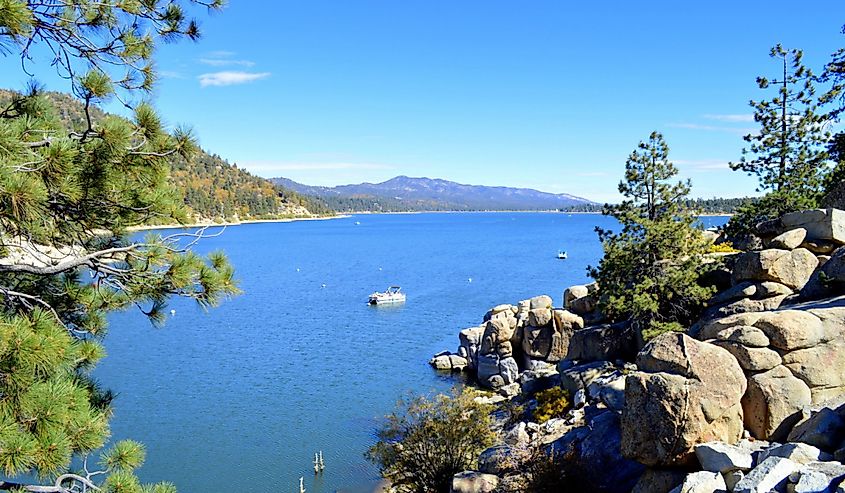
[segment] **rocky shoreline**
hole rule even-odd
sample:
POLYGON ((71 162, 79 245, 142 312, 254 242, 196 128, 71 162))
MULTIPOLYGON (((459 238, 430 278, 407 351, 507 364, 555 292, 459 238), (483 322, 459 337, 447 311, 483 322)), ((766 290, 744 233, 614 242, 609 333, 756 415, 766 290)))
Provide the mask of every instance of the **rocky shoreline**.
POLYGON ((480 454, 478 471, 465 471, 454 477, 452 492, 524 491, 530 451, 540 449, 566 469, 568 478, 579 477, 579 491, 658 493, 753 492, 845 492, 845 355, 845 212, 835 209, 796 212, 758 226, 747 252, 714 255, 710 281, 719 288, 701 319, 684 333, 665 333, 645 343, 625 323, 609 324, 596 309, 600 287, 595 285, 567 287, 561 308, 554 308, 552 298, 545 295, 489 309, 480 325, 460 331, 458 352, 437 354, 429 363, 440 371, 468 371, 482 387, 496 393, 477 399, 494 404, 518 403, 529 410, 519 420, 503 424, 500 443, 480 454), (571 398, 571 406, 563 416, 539 423, 530 417, 538 392, 555 387, 563 387, 571 398))

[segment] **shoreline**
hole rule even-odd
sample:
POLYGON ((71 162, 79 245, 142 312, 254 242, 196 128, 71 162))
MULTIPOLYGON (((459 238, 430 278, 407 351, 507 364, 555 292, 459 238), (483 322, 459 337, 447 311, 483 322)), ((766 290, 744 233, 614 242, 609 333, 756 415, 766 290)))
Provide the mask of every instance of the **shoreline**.
POLYGON ((131 226, 126 228, 127 231, 132 232, 165 229, 180 229, 210 227, 221 227, 236 226, 248 224, 265 223, 283 223, 303 221, 316 221, 338 219, 353 217, 348 214, 340 214, 335 216, 305 217, 284 218, 276 219, 255 219, 233 222, 199 222, 187 224, 179 224, 145 225, 131 226))
MULTIPOLYGON (((158 225, 142 225, 126 227, 126 231, 133 232, 166 229, 182 229, 219 226, 223 227, 262 223, 283 223, 303 221, 317 221, 348 218, 358 215, 407 215, 430 214, 478 214, 511 213, 531 214, 533 213, 579 215, 602 215, 602 212, 586 212, 582 211, 574 212, 547 210, 538 210, 534 211, 526 210, 503 210, 501 211, 391 211, 381 212, 371 211, 347 212, 333 216, 307 217, 282 218, 278 219, 253 219, 234 222, 198 222, 186 224, 175 223, 158 225)), ((732 213, 708 213, 706 214, 698 214, 697 217, 733 217, 732 213)))
MULTIPOLYGON (((599 211, 593 212, 577 211, 539 210, 489 210, 465 211, 461 210, 459 211, 383 211, 379 212, 375 211, 347 211, 343 213, 349 217, 352 215, 403 215, 426 214, 478 214, 511 213, 522 213, 529 214, 533 213, 579 215, 604 215, 599 211)), ((697 217, 732 217, 735 213, 702 213, 694 215, 697 217)))

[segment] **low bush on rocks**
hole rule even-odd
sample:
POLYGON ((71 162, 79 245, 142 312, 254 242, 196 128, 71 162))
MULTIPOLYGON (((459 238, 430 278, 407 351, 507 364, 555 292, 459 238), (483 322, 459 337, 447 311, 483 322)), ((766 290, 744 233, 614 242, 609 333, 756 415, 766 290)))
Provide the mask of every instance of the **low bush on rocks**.
POLYGON ((387 416, 377 432, 378 442, 367 451, 367 458, 378 466, 383 477, 391 481, 393 491, 401 493, 449 493, 453 476, 459 472, 475 469, 479 454, 495 443, 495 435, 492 430, 491 407, 477 402, 471 393, 462 393, 456 390, 449 396, 440 394, 433 397, 415 396, 400 400, 396 411, 387 416))
POLYGON ((569 410, 571 403, 569 392, 560 387, 553 387, 536 394, 537 405, 533 413, 534 418, 536 422, 542 424, 553 418, 561 417, 569 410))

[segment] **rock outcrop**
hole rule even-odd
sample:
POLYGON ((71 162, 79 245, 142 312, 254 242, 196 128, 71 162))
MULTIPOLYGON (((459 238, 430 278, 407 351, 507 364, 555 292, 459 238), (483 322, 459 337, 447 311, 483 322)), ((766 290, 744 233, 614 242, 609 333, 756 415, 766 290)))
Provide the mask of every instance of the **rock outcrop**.
POLYGON ((637 366, 640 371, 628 375, 625 384, 625 404, 622 416, 622 453, 629 458, 650 466, 689 464, 694 458, 694 448, 697 444, 712 441, 736 442, 741 436, 743 428, 743 414, 740 400, 746 389, 746 381, 741 367, 729 352, 717 346, 701 342, 683 334, 669 333, 657 337, 644 348, 637 357, 637 366))
POLYGON ((524 490, 530 478, 524 466, 531 450, 544 449, 563 470, 567 486, 577 490, 649 493, 688 492, 845 492, 845 328, 845 211, 831 209, 796 212, 761 224, 745 246, 752 251, 720 255, 720 265, 702 279, 720 289, 709 302, 702 318, 685 333, 668 333, 656 337, 637 352, 639 342, 626 324, 607 324, 597 307, 601 292, 596 284, 572 286, 564 291, 563 308, 554 308, 550 296, 541 296, 489 309, 480 326, 461 330, 459 352, 436 354, 430 364, 443 371, 471 370, 482 386, 497 389, 497 395, 476 398, 491 403, 512 399, 527 411, 520 422, 503 424, 502 443, 482 453, 479 472, 465 472, 455 477, 454 491, 524 490), (544 423, 534 423, 535 393, 560 385, 571 407, 544 423))
POLYGON ((795 250, 770 249, 744 253, 739 256, 734 267, 733 276, 734 282, 751 281, 773 281, 797 290, 803 288, 818 265, 818 260, 814 254, 807 249, 799 248, 795 250))

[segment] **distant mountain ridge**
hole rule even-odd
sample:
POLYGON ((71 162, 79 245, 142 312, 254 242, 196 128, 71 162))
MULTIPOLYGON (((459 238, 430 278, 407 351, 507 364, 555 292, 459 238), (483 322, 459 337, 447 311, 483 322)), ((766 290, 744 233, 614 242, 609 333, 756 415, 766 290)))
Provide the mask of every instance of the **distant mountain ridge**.
POLYGON ((441 179, 398 176, 384 182, 343 185, 334 187, 309 186, 284 178, 271 178, 272 182, 299 193, 321 199, 329 207, 338 211, 368 211, 389 212, 430 210, 434 211, 511 210, 553 210, 595 203, 587 199, 564 193, 556 194, 530 189, 499 186, 467 185, 441 179))

